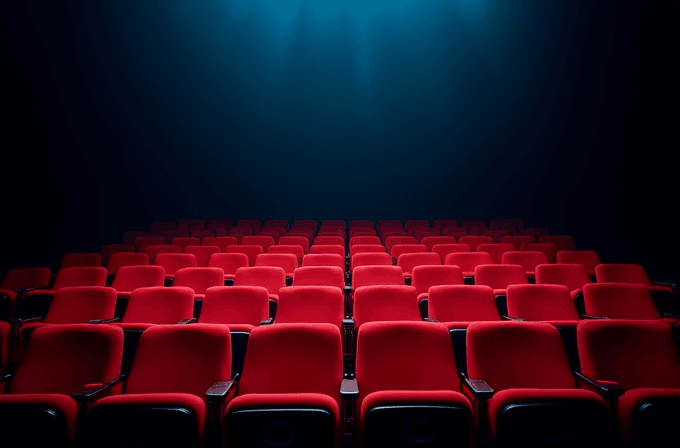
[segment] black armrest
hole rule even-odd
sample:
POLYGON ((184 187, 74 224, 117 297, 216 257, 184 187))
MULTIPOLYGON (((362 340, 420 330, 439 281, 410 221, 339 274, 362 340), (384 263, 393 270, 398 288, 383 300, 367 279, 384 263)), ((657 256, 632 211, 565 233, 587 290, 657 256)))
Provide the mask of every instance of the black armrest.
POLYGON ((465 376, 461 375, 461 378, 464 386, 468 388, 472 393, 475 398, 484 400, 492 397, 495 391, 482 379, 471 379, 465 376))
POLYGON ((583 314, 581 317, 584 319, 595 319, 604 320, 608 320, 611 318, 607 317, 594 316, 583 314))
POLYGON ((658 282, 654 281, 656 282, 652 282, 652 285, 657 286, 663 286, 668 287, 672 289, 674 295, 677 289, 677 285, 672 283, 662 282, 658 282))
POLYGON ((626 391, 619 384, 614 382, 609 383, 603 383, 588 377, 579 372, 573 371, 578 383, 585 383, 595 388, 597 393, 604 397, 609 399, 616 398, 624 393, 626 391))
POLYGON ((260 325, 269 325, 273 324, 274 320, 273 318, 269 318, 265 320, 262 320, 260 323, 260 325))
POLYGON ((526 319, 507 316, 504 315, 500 317, 503 320, 516 321, 521 322, 526 321, 526 319))
POLYGON ((198 322, 197 321, 197 319, 192 317, 192 318, 185 319, 181 321, 178 322, 178 324, 183 325, 194 323, 198 322))
POLYGON ((20 336, 20 331, 21 327, 24 323, 40 321, 44 318, 39 316, 35 317, 20 319, 22 318, 7 319, 6 321, 10 324, 13 334, 18 337, 20 336))
POLYGON ((97 396, 108 390, 125 379, 127 375, 120 375, 107 383, 97 386, 88 387, 80 390, 72 394, 72 398, 79 404, 84 404, 96 400, 97 396))
POLYGON ((0 382, 6 382, 10 380, 13 375, 13 373, 9 373, 0 377, 0 382))
POLYGON ((345 378, 341 381, 340 390, 340 394, 343 399, 349 401, 358 399, 359 394, 359 390, 358 383, 356 378, 345 378))
POLYGON ((41 286, 26 288, 22 288, 18 290, 17 289, 17 294, 24 294, 31 291, 43 289, 48 290, 49 285, 45 285, 41 286))
POLYGON ((662 313, 662 317, 669 317, 673 318, 677 320, 680 320, 680 316, 672 314, 666 313, 662 313))
POLYGON ((120 320, 121 319, 117 317, 113 317, 111 318, 95 320, 90 320, 89 323, 94 324, 103 324, 115 322, 120 320))
POLYGON ((206 398, 209 403, 216 404, 222 404, 230 392, 235 386, 239 375, 237 374, 234 379, 227 381, 219 381, 214 383, 206 392, 206 398))
POLYGON ((427 317, 428 318, 423 318, 423 321, 431 322, 436 323, 438 323, 438 319, 437 321, 436 319, 427 317))
POLYGON ((353 291, 352 286, 346 285, 345 284, 344 289, 343 287, 344 293, 352 293, 353 291))

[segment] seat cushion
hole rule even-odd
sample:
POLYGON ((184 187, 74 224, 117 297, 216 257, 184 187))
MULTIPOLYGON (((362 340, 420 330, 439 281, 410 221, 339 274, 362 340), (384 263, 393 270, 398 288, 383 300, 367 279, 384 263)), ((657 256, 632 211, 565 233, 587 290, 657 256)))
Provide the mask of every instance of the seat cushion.
POLYGON ((632 417, 635 410, 645 403, 653 399, 676 399, 680 408, 680 389, 652 388, 639 388, 630 390, 623 394, 618 400, 618 407, 617 411, 623 438, 627 442, 631 442, 632 426, 632 417))
POLYGON ((369 410, 379 406, 414 405, 439 405, 457 407, 463 408, 471 414, 472 410, 471 403, 462 393, 448 390, 426 391, 392 390, 374 392, 366 396, 361 404, 360 422, 363 422, 369 410))
POLYGON ((111 324, 117 326, 121 328, 125 331, 144 331, 150 327, 154 326, 154 324, 146 323, 127 323, 115 322, 111 324))
POLYGON ((338 402, 328 395, 315 393, 291 393, 287 394, 248 394, 234 398, 228 405, 225 411, 225 415, 234 412, 246 409, 264 409, 268 408, 283 409, 308 408, 323 409, 329 412, 333 417, 336 428, 339 428, 340 420, 340 414, 338 402))
POLYGON ((488 402, 489 429, 494 438, 497 432, 499 417, 505 407, 512 404, 580 401, 594 403, 600 405, 605 409, 605 403, 601 397, 595 393, 587 390, 579 389, 508 389, 497 392, 488 402))
POLYGON ((228 323, 230 324, 226 324, 232 333, 237 332, 250 333, 255 326, 247 324, 236 324, 228 323))
MULTIPOLYGON (((12 394, 8 395, 0 395, 0 408, 8 408, 13 411, 21 406, 32 405, 40 405, 55 411, 59 414, 64 417, 66 424, 66 438, 70 441, 74 441, 76 434, 78 415, 78 405, 70 396, 61 394, 12 394)), ((7 427, 2 430, 7 432, 7 427)))

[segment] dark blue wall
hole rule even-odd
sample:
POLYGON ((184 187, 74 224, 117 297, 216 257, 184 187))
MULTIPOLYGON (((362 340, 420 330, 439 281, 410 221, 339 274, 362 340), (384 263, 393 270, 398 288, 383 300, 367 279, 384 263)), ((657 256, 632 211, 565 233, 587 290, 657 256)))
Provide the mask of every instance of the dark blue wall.
POLYGON ((371 219, 524 217, 528 225, 549 227, 555 233, 574 233, 579 248, 600 250, 604 261, 644 263, 656 278, 678 279, 672 219, 673 15, 677 2, 564 1, 560 2, 473 0, 389 2, 230 2, 148 2, 18 1, 2 2, 3 76, 5 80, 3 165, 6 176, 2 230, 12 235, 0 261, 2 267, 54 263, 64 251, 87 250, 119 239, 123 229, 145 228, 149 221, 185 217, 371 219), (652 234, 652 243, 636 241, 640 234, 652 234), (25 256, 20 243, 39 251, 25 256))

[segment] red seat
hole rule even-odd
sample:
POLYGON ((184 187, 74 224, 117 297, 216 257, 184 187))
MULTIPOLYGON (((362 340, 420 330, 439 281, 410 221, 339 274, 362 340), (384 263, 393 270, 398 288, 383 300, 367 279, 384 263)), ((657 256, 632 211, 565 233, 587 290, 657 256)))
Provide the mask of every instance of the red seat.
POLYGON ((489 244, 493 243, 493 237, 480 236, 470 235, 468 236, 463 236, 458 239, 458 244, 466 244, 470 246, 471 251, 476 251, 477 247, 481 244, 489 244))
POLYGON ((427 249, 425 245, 419 244, 399 244, 392 246, 390 253, 396 265, 396 262, 402 254, 417 253, 427 253, 427 249))
POLYGON ((40 327, 32 335, 13 375, 3 378, 2 388, 4 392, 0 397, 0 416, 3 444, 15 446, 62 446, 75 441, 79 426, 78 417, 85 409, 88 401, 83 399, 81 407, 72 395, 90 385, 108 383, 120 374, 123 346, 123 333, 119 328, 81 324, 40 327))
POLYGON ((350 247, 357 245, 381 245, 381 241, 379 237, 371 235, 359 235, 357 236, 352 236, 349 241, 350 247))
POLYGON ((443 323, 450 329, 465 329, 471 322, 486 321, 500 321, 501 319, 498 312, 493 291, 489 286, 459 285, 431 286, 428 292, 428 317, 443 323))
POLYGON ((191 267, 180 269, 176 272, 172 287, 187 287, 192 289, 195 293, 194 298, 198 300, 202 300, 207 289, 211 287, 224 285, 224 272, 221 268, 215 267, 191 267))
POLYGON ((489 221, 489 227, 491 231, 498 231, 503 230, 516 231, 524 229, 524 219, 493 219, 489 221))
POLYGON ((254 233, 259 230, 260 230, 261 226, 261 222, 259 220, 251 219, 239 219, 236 223, 236 227, 246 227, 250 228, 253 232, 254 233))
POLYGON ((351 258, 351 267, 352 271, 359 266, 366 266, 375 265, 392 266, 392 257, 388 254, 384 252, 361 252, 354 254, 351 258))
POLYGON ((221 253, 219 246, 214 246, 204 245, 202 246, 188 246, 184 248, 184 252, 190 254, 194 255, 196 257, 197 267, 208 267, 209 262, 211 255, 217 253, 221 253))
POLYGON ((494 294, 499 295, 504 295, 506 290, 509 285, 518 284, 527 284, 528 282, 524 268, 518 265, 480 265, 475 268, 475 284, 490 286, 494 290, 494 294))
POLYGON ((256 261, 257 255, 264 253, 262 246, 258 245, 240 245, 236 246, 230 246, 226 247, 225 253, 243 253, 247 255, 249 262, 249 266, 254 266, 256 261))
POLYGON ((374 286, 363 286, 356 289, 354 293, 353 306, 353 317, 355 324, 355 328, 360 328, 365 322, 380 321, 399 321, 403 320, 422 321, 418 307, 416 291, 414 287, 402 285, 376 285, 374 286))
POLYGON ((432 251, 435 245, 444 244, 455 244, 456 242, 455 238, 448 236, 424 236, 420 242, 421 244, 425 245, 428 251, 432 251))
POLYGON ((513 244, 514 248, 513 251, 520 251, 524 244, 528 244, 535 243, 535 240, 533 236, 520 236, 522 235, 510 236, 507 235, 500 238, 500 243, 509 244, 513 244))
POLYGON ((446 227, 458 227, 458 221, 455 219, 435 219, 433 222, 432 227, 436 229, 440 229, 446 227))
POLYGON ((576 327, 580 320, 580 316, 576 308, 568 287, 561 285, 510 285, 507 289, 506 299, 508 316, 529 321, 544 321, 559 327, 576 327))
POLYGON ((31 290, 43 288, 47 289, 50 283, 52 273, 49 268, 25 268, 23 269, 12 269, 7 272, 0 283, 0 318, 8 318, 15 314, 18 297, 22 296, 31 290))
MULTIPOLYGON (((396 235, 394 236, 390 236, 384 239, 384 243, 388 253, 392 254, 392 250, 393 246, 398 245, 414 245, 418 244, 417 240, 414 237, 405 235, 396 235)), ((424 251, 427 251, 426 247, 424 251)))
POLYGON ((266 288, 258 286, 234 286, 228 287, 223 286, 219 287, 212 287, 207 289, 198 320, 199 323, 227 324, 232 333, 238 332, 249 333, 254 327, 259 326, 261 322, 269 318, 269 294, 266 288))
POLYGON ((483 232, 489 230, 485 220, 464 220, 460 223, 460 227, 465 228, 468 232, 472 231, 483 232))
POLYGON ((275 244, 274 238, 272 236, 264 235, 256 235, 252 236, 243 236, 241 239, 241 245, 258 245, 262 247, 262 252, 266 253, 269 247, 275 244))
POLYGON ((194 292, 191 288, 178 286, 169 287, 148 287, 138 288, 132 291, 125 313, 119 323, 113 324, 127 331, 142 331, 154 325, 172 325, 184 320, 192 318, 194 307, 194 292))
POLYGON ((165 274, 166 278, 170 279, 174 278, 175 273, 180 269, 188 267, 197 267, 196 257, 192 254, 172 253, 161 253, 156 256, 153 264, 157 266, 162 266, 165 270, 165 274))
MULTIPOLYGON (((208 390, 222 389, 231 376, 231 340, 228 328, 222 325, 194 324, 190 325, 162 325, 151 327, 141 335, 125 385, 125 393, 102 398, 96 401, 90 412, 88 420, 92 437, 87 444, 96 445, 103 443, 108 446, 142 445, 157 446, 197 446, 207 438, 208 409, 206 402, 208 390), (103 441, 102 434, 107 434, 103 441)), ((221 404, 218 400, 215 406, 219 409, 221 404)))
POLYGON ((502 254, 501 261, 502 264, 507 264, 520 265, 525 269, 526 275, 531 277, 535 276, 535 268, 540 264, 547 264, 548 260, 544 252, 536 251, 509 251, 502 254))
POLYGON ((218 254, 213 254, 210 258, 208 265, 210 267, 217 267, 223 269, 225 280, 229 279, 233 280, 237 269, 250 266, 249 265, 248 255, 241 253, 222 253, 218 254))
POLYGON ((524 251, 539 251, 544 253, 549 263, 554 263, 557 250, 556 246, 552 243, 531 243, 529 244, 523 244, 521 250, 524 251))
POLYGON ((574 237, 570 235, 544 235, 539 237, 539 243, 553 243, 556 247, 556 251, 572 251, 576 250, 574 239, 574 237))
POLYGON ((151 262, 154 263, 157 256, 161 254, 178 254, 182 251, 181 247, 173 245, 168 245, 163 244, 159 245, 149 245, 144 248, 144 253, 148 254, 151 262))
POLYGON ((317 254, 311 253, 303 256, 302 267, 313 266, 335 266, 340 268, 344 270, 345 266, 345 259, 341 255, 335 254, 317 254))
POLYGON ((206 237, 202 240, 202 244, 208 246, 218 246, 222 252, 225 252, 228 246, 233 246, 238 245, 238 241, 235 237, 229 236, 219 236, 215 237, 206 237))
POLYGON ((211 238, 215 236, 215 232, 206 230, 192 230, 190 234, 190 237, 194 238, 198 238, 202 240, 207 237, 211 238))
POLYGON ((653 290, 666 291, 675 295, 675 289, 673 285, 651 282, 645 269, 642 265, 632 264, 600 264, 595 267, 595 272, 598 283, 632 283, 645 285, 648 289, 653 290))
POLYGON ((60 268, 75 267, 97 267, 102 266, 102 255, 99 253, 68 253, 63 256, 61 261, 60 268))
POLYGON ((332 286, 293 286, 280 289, 279 300, 275 323, 331 323, 342 330, 342 326, 344 315, 344 295, 342 289, 332 286))
POLYGON ((261 286, 267 289, 272 299, 278 300, 278 294, 280 289, 286 286, 285 283, 286 274, 284 268, 269 266, 256 266, 240 268, 236 271, 234 282, 234 286, 261 286))
POLYGON ((188 246, 197 246, 201 244, 200 238, 194 237, 176 237, 171 239, 171 244, 179 247, 183 250, 188 246))
POLYGON ((411 285, 416 288, 419 301, 426 298, 430 287, 442 285, 460 285, 464 284, 464 280, 461 269, 457 266, 433 265, 421 265, 413 268, 411 278, 411 285))
POLYGON ((165 272, 163 266, 155 266, 141 265, 139 266, 122 266, 118 271, 111 285, 117 292, 117 296, 129 296, 132 291, 138 288, 144 287, 163 286, 165 277, 165 272))
POLYGON ((485 252, 455 252, 447 255, 444 264, 447 265, 454 265, 458 266, 462 269, 464 277, 474 277, 476 267, 480 265, 493 264, 493 260, 489 254, 485 252))
MULTIPOLYGON (((644 285, 620 283, 593 283, 584 285, 583 290, 585 313, 590 316, 603 317, 615 319, 661 320, 663 316, 656 306, 650 292, 644 285)), ((668 317, 669 322, 674 322, 678 319, 668 317)))
POLYGON ((206 226, 206 230, 214 230, 219 228, 226 229, 227 229, 233 226, 231 220, 229 219, 210 219, 207 224, 206 226))
POLYGON ((419 253, 405 253, 399 256, 396 264, 401 267, 405 277, 411 277, 414 268, 420 266, 432 266, 441 265, 441 261, 438 254, 430 252, 423 252, 419 253))
POLYGON ((102 265, 106 266, 109 260, 109 257, 114 253, 134 253, 135 249, 134 245, 130 244, 107 244, 102 246, 101 254, 102 256, 102 265))
POLYGON ((372 266, 360 266, 353 269, 352 280, 352 287, 356 292, 356 289, 363 286, 382 285, 404 285, 403 270, 398 266, 372 266))
POLYGON ((591 276, 595 276, 595 267, 601 263, 600 258, 598 253, 594 251, 558 251, 556 257, 556 262, 559 264, 579 264, 583 266, 587 274, 591 276))
POLYGON ((146 247, 152 245, 163 245, 164 241, 162 236, 140 236, 135 239, 135 245, 139 252, 145 252, 146 247))
POLYGON ((277 266, 283 268, 287 276, 291 277, 299 265, 298 258, 296 255, 288 253, 266 253, 257 255, 255 266, 277 266))
POLYGON ((344 270, 335 266, 311 266, 307 267, 300 267, 295 270, 293 285, 296 286, 333 286, 343 290, 345 285, 344 270))
POLYGON ((335 254, 339 255, 343 257, 345 256, 345 250, 343 246, 337 245, 314 245, 310 247, 310 254, 321 254, 326 253, 335 254))
POLYGON ((672 332, 667 325, 651 322, 589 320, 581 322, 577 329, 578 347, 582 372, 586 377, 606 385, 617 384, 625 391, 616 401, 615 408, 624 442, 640 446, 665 446, 668 442, 670 433, 680 417, 680 362, 672 332))
POLYGON ((340 448, 340 414, 340 385, 343 377, 341 336, 337 326, 329 324, 291 323, 262 326, 254 329, 251 333, 246 352, 242 378, 238 385, 238 396, 229 402, 223 420, 223 432, 228 447, 272 446, 329 447, 340 448))
POLYGON ((131 253, 122 252, 118 253, 113 253, 109 258, 106 268, 109 275, 115 275, 121 266, 142 266, 149 265, 150 262, 149 255, 145 253, 131 253))
POLYGON ((536 266, 536 284, 543 284, 563 285, 567 287, 573 297, 580 293, 585 285, 592 282, 581 265, 575 264, 542 264, 536 266))
POLYGON ((466 244, 437 244, 432 247, 432 252, 437 253, 440 257, 442 263, 445 263, 446 256, 451 253, 466 252, 471 252, 470 246, 466 244))
POLYGON ((336 236, 328 235, 329 236, 319 235, 314 240, 314 245, 340 245, 344 247, 345 243, 345 238, 340 236, 336 236))
POLYGON ((486 407, 491 441, 504 446, 547 446, 566 441, 586 446, 605 446, 612 436, 608 412, 605 402, 594 392, 578 388, 559 332, 554 326, 539 322, 476 322, 469 325, 467 332, 467 363, 468 379, 485 381, 492 391, 474 394, 478 400, 488 401, 486 407))
POLYGON ((350 250, 349 254, 352 258, 356 253, 373 252, 379 253, 386 252, 386 248, 384 246, 377 244, 355 244, 357 245, 350 246, 350 250))
POLYGON ((268 248, 268 253, 277 254, 291 254, 296 257, 296 261, 299 265, 305 254, 303 247, 299 245, 273 245, 268 248))
POLYGON ((514 246, 511 244, 493 243, 495 244, 481 244, 477 246, 476 251, 479 252, 484 252, 488 253, 491 257, 494 264, 502 264, 502 257, 505 253, 513 250, 514 246))
POLYGON ((302 247, 305 253, 309 253, 309 238, 302 236, 287 236, 279 238, 279 245, 298 245, 302 247))
POLYGON ((365 446, 413 446, 428 442, 427 446, 471 446, 474 439, 474 423, 471 403, 460 391, 456 365, 448 333, 444 326, 425 322, 371 322, 362 325, 358 332, 356 370, 359 394, 356 404, 359 437, 365 446))

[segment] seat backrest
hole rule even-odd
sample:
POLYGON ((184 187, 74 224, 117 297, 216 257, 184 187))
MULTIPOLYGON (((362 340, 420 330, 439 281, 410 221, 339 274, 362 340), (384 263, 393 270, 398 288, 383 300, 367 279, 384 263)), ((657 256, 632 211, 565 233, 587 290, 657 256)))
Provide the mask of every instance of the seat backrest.
POLYGON ((252 330, 246 350, 242 378, 239 384, 239 395, 267 393, 317 393, 329 395, 340 402, 339 391, 343 374, 341 333, 337 326, 325 323, 285 323, 258 327, 252 330))
POLYGON ((428 220, 407 220, 404 225, 404 228, 407 230, 418 228, 429 228, 430 225, 428 220))
POLYGON ((356 253, 371 252, 381 253, 386 251, 386 248, 384 246, 377 244, 357 244, 350 247, 350 251, 349 254, 352 258, 356 253))
POLYGON ((314 245, 340 245, 344 247, 345 243, 345 239, 341 236, 325 235, 319 235, 314 240, 314 245))
POLYGON ((127 266, 140 266, 149 265, 150 262, 149 255, 145 253, 136 253, 118 252, 110 255, 106 268, 109 275, 115 275, 120 267, 127 266))
POLYGON ((394 260, 398 260, 399 256, 403 254, 414 253, 427 253, 427 249, 425 245, 419 244, 397 244, 392 246, 390 254, 394 260))
POLYGON ((275 244, 274 237, 267 235, 253 235, 251 236, 247 235, 242 237, 241 242, 242 245, 258 245, 262 247, 263 253, 267 251, 269 247, 275 244))
POLYGON ((539 251, 509 251, 502 254, 501 261, 502 264, 512 264, 521 266, 528 272, 534 272, 536 268, 539 264, 547 264, 548 260, 545 254, 539 251))
POLYGON ((129 292, 141 287, 163 286, 165 277, 165 269, 161 266, 138 265, 140 266, 124 266, 120 267, 111 285, 117 291, 129 292))
POLYGON ((350 247, 360 244, 363 245, 381 245, 381 241, 378 236, 368 235, 359 235, 350 237, 349 243, 350 247))
POLYGON ((198 321, 202 323, 229 324, 245 324, 257 326, 264 320, 269 319, 269 294, 266 288, 258 286, 215 286, 207 289, 205 295, 198 321))
MULTIPOLYGON (((393 246, 398 245, 407 245, 418 244, 417 240, 413 236, 405 235, 397 235, 393 236, 388 236, 385 240, 385 245, 387 252, 392 254, 392 250, 393 246)), ((425 251, 427 250, 425 247, 425 251)))
POLYGON ((102 255, 99 253, 68 253, 63 256, 61 263, 60 268, 71 267, 97 267, 102 266, 102 255))
POLYGON ((418 308, 416 291, 414 287, 402 285, 377 285, 375 286, 364 286, 359 288, 354 292, 353 311, 353 316, 355 323, 355 328, 359 328, 363 323, 374 321, 399 321, 403 320, 418 321, 422 320, 418 308))
POLYGON ((187 287, 192 289, 195 294, 205 294, 206 290, 212 286, 224 286, 224 272, 221 268, 213 267, 192 267, 179 269, 175 274, 173 283, 173 287, 187 287))
POLYGON ((367 266, 360 266, 353 269, 352 280, 352 286, 354 290, 362 286, 383 285, 404 285, 403 270, 398 266, 380 266, 371 265, 367 266))
POLYGON ((122 319, 122 323, 175 324, 182 320, 188 319, 193 316, 194 302, 194 292, 191 288, 185 287, 164 287, 148 287, 135 289, 131 294, 128 305, 122 319))
POLYGON ((266 220, 264 224, 265 227, 273 227, 283 229, 287 231, 288 230, 290 225, 288 221, 286 220, 266 220))
POLYGON ((182 250, 180 246, 172 245, 167 245, 163 244, 161 245, 149 245, 144 248, 144 253, 147 253, 149 255, 151 262, 154 262, 158 255, 163 254, 179 254, 182 250))
POLYGON ((164 241, 162 236, 140 236, 135 239, 135 245, 139 252, 144 252, 146 247, 152 245, 163 245, 164 241))
POLYGON ((144 331, 139 341, 132 363, 130 373, 125 385, 125 394, 177 393, 189 393, 204 399, 207 390, 217 381, 228 381, 231 376, 231 336, 227 326, 212 324, 193 324, 189 325, 160 325, 151 327, 144 331))
POLYGON ((530 244, 535 242, 534 236, 522 235, 515 235, 513 236, 507 235, 500 237, 500 243, 507 244, 513 244, 514 248, 512 249, 515 251, 520 251, 523 244, 530 244))
POLYGON ((425 245, 428 251, 432 251, 434 246, 440 244, 455 244, 456 242, 455 238, 450 236, 424 236, 420 242, 421 244, 425 245))
POLYGON ((311 266, 309 267, 300 267, 295 270, 293 282, 294 286, 333 286, 343 290, 345 283, 344 274, 344 270, 336 266, 311 266))
POLYGON ((176 237, 172 239, 171 244, 179 247, 183 250, 188 246, 197 246, 201 244, 200 238, 196 237, 176 237))
POLYGON ((261 223, 259 220, 251 219, 239 219, 236 223, 236 227, 247 227, 252 228, 253 232, 259 230, 261 227, 261 223))
POLYGON ((480 265, 475 268, 475 284, 490 286, 494 289, 504 289, 513 284, 527 284, 528 282, 524 268, 518 265, 480 265))
POLYGON ((643 266, 635 264, 600 264, 595 267, 595 271, 597 282, 602 283, 634 283, 646 285, 651 285, 651 282, 645 269, 643 266))
POLYGON ((184 248, 184 253, 192 254, 196 257, 197 267, 208 267, 209 261, 212 254, 217 253, 221 253, 221 249, 217 246, 204 245, 202 246, 188 246, 184 248))
POLYGON ((492 288, 487 286, 471 285, 442 285, 430 287, 428 293, 428 316, 442 322, 500 321, 492 288))
POLYGON ((298 245, 302 247, 305 253, 309 253, 309 238, 302 236, 287 236, 279 238, 279 245, 298 245))
POLYGON ((49 285, 52 273, 50 269, 38 267, 39 268, 28 268, 12 269, 7 272, 0 283, 0 289, 12 291, 17 291, 24 288, 35 288, 49 285))
POLYGON ((494 264, 502 264, 502 257, 504 253, 514 250, 514 245, 506 243, 494 243, 492 244, 482 244, 478 245, 476 251, 481 252, 485 252, 489 254, 492 258, 494 264))
POLYGON ((549 263, 553 263, 555 261, 555 257, 557 250, 555 244, 551 243, 531 243, 527 244, 523 244, 521 250, 524 251, 540 251, 544 253, 547 258, 549 263))
POLYGON ((339 255, 343 257, 345 256, 345 250, 343 246, 339 245, 314 245, 310 247, 310 253, 315 254, 330 253, 339 255))
POLYGON ((227 247, 230 246, 238 245, 238 241, 235 237, 229 236, 218 236, 214 237, 207 237, 203 238, 202 244, 209 246, 218 246, 222 252, 225 252, 227 247))
POLYGON ((43 322, 49 324, 64 324, 87 323, 91 320, 95 320, 111 318, 114 316, 116 301, 116 292, 113 288, 101 286, 81 286, 79 287, 67 287, 57 290, 51 302, 48 310, 43 322))
POLYGON ((266 288, 270 294, 278 294, 279 290, 285 286, 286 273, 284 269, 280 267, 268 266, 254 266, 252 267, 246 267, 237 269, 234 281, 234 286, 262 286, 266 288))
POLYGON ((302 267, 313 266, 335 266, 340 268, 344 270, 345 264, 345 259, 341 255, 335 254, 317 254, 311 253, 304 256, 302 263, 302 267))
POLYGON ((680 388, 680 361, 672 331, 666 323, 654 322, 611 320, 590 320, 579 323, 577 330, 577 340, 582 373, 592 379, 618 382, 626 390, 638 388, 680 388))
POLYGON ((191 238, 197 238, 202 239, 208 237, 215 237, 215 233, 214 231, 202 230, 192 230, 190 234, 191 238))
POLYGON ((275 254, 291 254, 297 257, 298 264, 304 258, 305 252, 302 246, 298 245, 273 245, 268 248, 268 253, 275 254))
POLYGON ((232 220, 228 219, 209 219, 206 228, 208 230, 212 230, 218 228, 229 228, 233 226, 232 220))
POLYGON ((411 275, 411 284, 416 290, 417 294, 428 293, 430 287, 442 285, 462 285, 464 282, 462 271, 458 266, 432 265, 420 265, 413 267, 411 275))
POLYGON ((197 267, 196 257, 192 254, 172 253, 159 253, 154 260, 154 265, 161 266, 165 269, 165 276, 173 275, 180 269, 188 267, 197 267))
POLYGON ((544 235, 539 237, 539 243, 550 243, 555 244, 557 252, 564 250, 568 251, 572 251, 576 250, 575 245, 574 237, 570 235, 544 235))
POLYGON ((256 261, 257 255, 264 253, 262 246, 258 245, 240 245, 236 246, 227 246, 225 252, 228 253, 243 253, 247 255, 249 260, 249 266, 254 266, 256 261))
POLYGON ((344 314, 344 295, 342 289, 332 286, 293 286, 280 289, 275 323, 329 323, 338 326, 341 330, 344 314))
POLYGON ((475 251, 477 247, 481 244, 488 244, 493 243, 493 237, 479 236, 469 235, 467 236, 463 236, 458 239, 458 243, 463 244, 469 244, 471 251, 475 251))
POLYGON ((109 382, 120 374, 123 349, 123 332, 121 328, 105 325, 73 324, 48 326, 37 328, 31 335, 14 374, 7 387, 7 394, 57 394, 70 395, 89 384, 109 382))
POLYGON ((369 322, 360 327, 357 335, 356 374, 360 393, 358 401, 359 410, 364 398, 373 392, 387 390, 425 390, 429 391, 446 390, 460 391, 454 355, 449 334, 445 326, 428 322, 369 322))
POLYGON ((414 268, 418 266, 432 266, 441 265, 441 261, 438 254, 430 252, 422 252, 418 253, 405 253, 400 255, 397 260, 397 265, 401 267, 403 272, 407 275, 411 275, 414 268))
POLYGON ((579 320, 580 318, 569 290, 566 286, 560 285, 544 285, 533 284, 529 285, 508 285, 506 296, 508 316, 522 318, 531 321, 560 321, 579 320))
POLYGON ((559 264, 579 264, 583 266, 587 274, 591 275, 595 273, 595 267, 601 263, 600 258, 598 253, 594 251, 558 251, 556 257, 556 262, 559 264))
POLYGON ((248 267, 249 263, 248 256, 242 253, 220 253, 211 255, 208 265, 210 267, 218 267, 222 269, 225 275, 234 275, 237 269, 244 267, 248 267))
POLYGON ((581 265, 575 264, 541 264, 536 266, 536 284, 545 284, 564 285, 571 291, 583 288, 584 285, 591 283, 590 279, 581 265))
POLYGON ((63 268, 58 271, 54 283, 51 288, 53 290, 58 290, 64 287, 83 286, 103 286, 106 284, 107 272, 106 268, 100 267, 75 267, 71 268, 63 268))
POLYGON ((442 263, 445 263, 446 256, 451 253, 466 252, 471 252, 470 246, 466 244, 461 244, 453 243, 451 244, 437 244, 432 247, 432 252, 437 253, 440 257, 442 263))
POLYGON ((360 252, 355 254, 351 258, 351 264, 352 270, 357 267, 361 266, 380 265, 384 266, 388 266, 392 265, 392 257, 388 254, 384 252, 360 252))
POLYGON ((586 314, 591 316, 606 317, 613 319, 641 319, 654 320, 661 319, 661 315, 656 306, 649 290, 646 286, 638 284, 614 283, 591 283, 583 286, 583 295, 586 314))
POLYGON ((265 253, 257 255, 255 266, 277 266, 283 268, 288 276, 292 275, 299 265, 297 256, 289 253, 265 253))
POLYGON ((452 265, 459 266, 464 273, 474 273, 476 266, 482 265, 493 264, 493 260, 489 254, 485 252, 455 252, 447 255, 444 262, 445 265, 452 265))
POLYGON ((439 229, 445 227, 458 227, 458 221, 455 219, 435 219, 433 222, 432 227, 436 229, 439 229))
POLYGON ((576 384, 561 337, 557 328, 547 323, 539 322, 473 322, 467 328, 466 344, 468 376, 473 379, 483 379, 496 391, 514 388, 559 389, 569 389, 576 388, 576 384))

